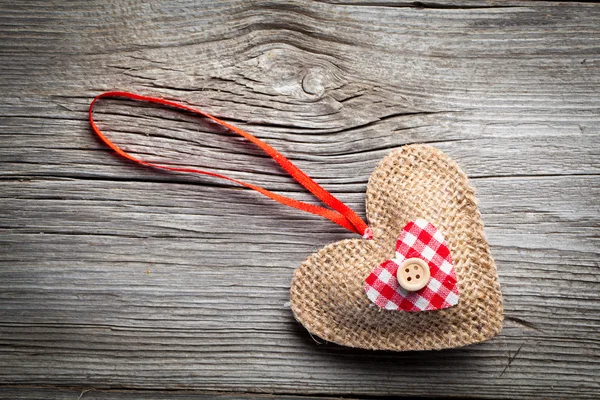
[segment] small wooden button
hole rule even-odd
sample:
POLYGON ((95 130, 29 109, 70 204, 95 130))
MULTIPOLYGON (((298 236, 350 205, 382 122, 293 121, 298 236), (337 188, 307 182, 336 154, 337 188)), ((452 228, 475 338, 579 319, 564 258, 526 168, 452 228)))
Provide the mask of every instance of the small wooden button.
POLYGON ((398 269, 396 274, 398 282, 402 288, 408 291, 417 291, 425 287, 428 283, 430 279, 430 270, 427 262, 419 258, 409 258, 404 261, 398 269))

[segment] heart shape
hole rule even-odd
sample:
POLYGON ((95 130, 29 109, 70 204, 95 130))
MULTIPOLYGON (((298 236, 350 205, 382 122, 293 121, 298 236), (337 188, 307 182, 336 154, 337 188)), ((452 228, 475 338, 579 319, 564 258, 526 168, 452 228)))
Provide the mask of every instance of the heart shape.
POLYGON ((406 224, 401 233, 396 244, 396 254, 394 258, 385 261, 373 270, 366 278, 364 287, 367 297, 376 305, 387 310, 400 310, 414 312, 436 310, 451 307, 458 303, 459 295, 457 282, 450 251, 447 246, 443 235, 434 225, 423 219, 417 219, 406 224), (426 263, 428 279, 421 289, 410 291, 405 290, 400 283, 402 273, 407 272, 409 282, 412 279, 417 280, 426 278, 421 268, 415 265, 416 274, 412 273, 412 265, 403 266, 405 261, 421 260, 426 263))
POLYGON ((290 291, 291 306, 295 317, 312 333, 328 341, 352 347, 382 350, 424 350, 456 347, 484 341, 496 335, 502 328, 502 298, 496 269, 486 241, 474 191, 466 176, 452 159, 434 147, 423 145, 409 145, 393 151, 381 161, 369 178, 366 196, 367 217, 374 234, 373 240, 349 239, 327 245, 309 257, 295 272, 290 291), (384 310, 371 302, 364 291, 365 280, 375 268, 395 255, 396 240, 407 222, 418 219, 429 221, 443 233, 454 265, 460 300, 455 306, 434 311, 414 312, 384 310))

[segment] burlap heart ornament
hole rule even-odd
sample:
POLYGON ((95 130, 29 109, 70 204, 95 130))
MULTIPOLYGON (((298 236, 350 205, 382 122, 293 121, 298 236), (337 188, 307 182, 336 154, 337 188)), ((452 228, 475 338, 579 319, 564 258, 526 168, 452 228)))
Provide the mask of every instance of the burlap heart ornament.
POLYGON ((440 349, 465 345, 489 339, 500 331, 502 322, 502 303, 497 273, 486 242, 474 192, 465 175, 451 159, 435 148, 419 145, 406 146, 393 152, 380 163, 370 177, 367 192, 367 215, 370 226, 354 211, 321 186, 274 148, 251 134, 201 110, 166 99, 119 91, 101 93, 92 100, 88 111, 91 128, 100 140, 121 157, 139 165, 165 171, 210 176, 253 190, 281 204, 325 218, 365 238, 345 240, 327 246, 311 256, 295 272, 291 290, 291 305, 296 318, 311 332, 327 340, 348 346, 372 349, 407 350, 440 349), (261 149, 302 186, 328 207, 324 207, 297 200, 219 173, 191 167, 157 163, 142 159, 124 150, 103 133, 93 118, 94 105, 104 98, 121 98, 164 106, 201 116, 241 136, 261 149))
POLYGON ((296 318, 313 334, 332 342, 347 346, 369 349, 402 351, 452 348, 484 341, 498 334, 502 326, 502 299, 496 268, 490 254, 474 192, 465 175, 453 160, 437 149, 423 145, 409 145, 394 151, 382 160, 370 177, 366 195, 367 218, 374 235, 373 240, 349 239, 328 245, 312 255, 295 271, 290 292, 292 309, 296 318), (372 302, 365 292, 365 279, 385 261, 393 258, 398 237, 408 222, 420 219, 428 221, 443 233, 453 261, 460 298, 456 305, 441 309, 416 312, 383 309, 372 302))

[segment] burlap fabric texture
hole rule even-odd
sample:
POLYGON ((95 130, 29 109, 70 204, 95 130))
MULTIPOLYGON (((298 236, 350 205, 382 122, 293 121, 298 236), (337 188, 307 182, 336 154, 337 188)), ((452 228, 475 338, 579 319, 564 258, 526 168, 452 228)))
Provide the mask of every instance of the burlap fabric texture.
POLYGON ((295 271, 291 289, 291 306, 295 316, 311 333, 329 341, 348 346, 367 349, 404 351, 452 348, 484 341, 498 334, 502 326, 502 299, 496 268, 488 247, 475 194, 465 175, 454 161, 434 147, 423 145, 409 145, 393 151, 381 161, 370 177, 366 195, 366 207, 368 222, 374 233, 374 240, 350 239, 328 245, 312 255, 295 271), (375 267, 394 256, 396 240, 406 222, 422 217, 434 224, 444 235, 452 256, 459 286, 460 298, 457 305, 443 310, 417 312, 385 311, 369 301, 364 291, 364 280, 375 267))

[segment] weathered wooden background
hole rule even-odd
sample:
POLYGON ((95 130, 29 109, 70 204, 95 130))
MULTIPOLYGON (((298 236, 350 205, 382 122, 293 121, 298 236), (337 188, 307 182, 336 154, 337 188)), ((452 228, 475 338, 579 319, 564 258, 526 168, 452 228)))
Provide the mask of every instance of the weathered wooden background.
MULTIPOLYGON (((212 398, 211 393, 225 392, 230 399, 275 394, 314 396, 405 396, 511 398, 598 398, 600 394, 600 156, 600 6, 592 3, 500 2, 285 1, 12 1, 0 4, 0 398, 114 399, 119 398, 212 398), (448 351, 400 353, 360 351, 314 341, 293 318, 287 302, 292 272, 307 256, 326 243, 353 236, 327 221, 278 205, 254 193, 212 179, 157 172, 122 161, 92 136, 85 113, 92 96, 113 88, 178 99, 199 106, 256 134, 284 153, 321 184, 364 215, 364 192, 370 171, 390 149, 413 142, 432 143, 457 159, 479 192, 482 214, 505 296, 506 323, 501 335, 488 343, 448 351)), ((261 184, 273 190, 311 201, 272 161, 246 143, 191 116, 123 101, 105 101, 97 108, 102 127, 124 146, 152 159, 198 166, 261 184)))

